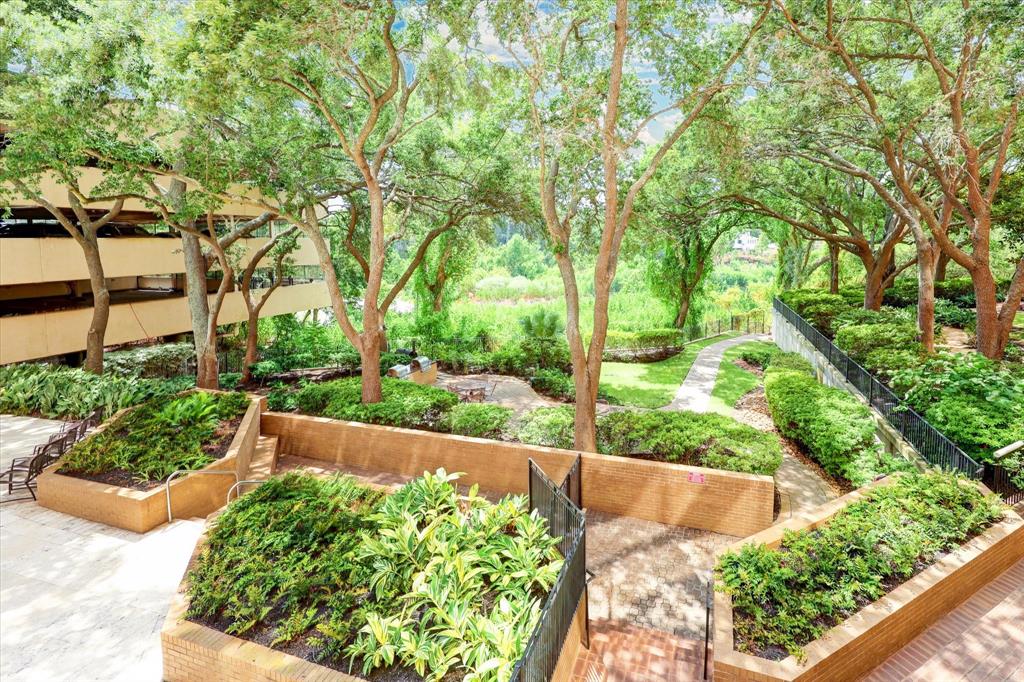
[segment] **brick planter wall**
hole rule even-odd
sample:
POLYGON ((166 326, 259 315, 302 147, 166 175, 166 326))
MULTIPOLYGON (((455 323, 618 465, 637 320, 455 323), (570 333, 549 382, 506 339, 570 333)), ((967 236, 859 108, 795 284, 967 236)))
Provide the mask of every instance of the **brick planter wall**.
MULTIPOLYGON (((1024 520, 1012 510, 1007 510, 1002 521, 830 630, 822 637, 804 647, 806 658, 802 664, 792 656, 777 662, 735 651, 734 646, 731 596, 716 590, 714 597, 714 674, 716 682, 756 681, 761 682, 839 682, 859 679, 1024 556, 1024 520)), ((785 531, 815 528, 825 523, 847 505, 862 498, 869 488, 890 483, 892 479, 884 479, 840 498, 796 519, 775 526, 722 550, 736 550, 744 544, 755 543, 778 547, 785 531)))
MULTIPOLYGON (((37 480, 39 504, 53 510, 143 534, 167 521, 166 493, 163 484, 146 492, 56 473, 62 462, 58 461, 42 473, 37 480)), ((235 475, 188 474, 176 478, 170 485, 173 517, 178 518, 204 517, 225 505, 226 493, 236 481, 235 475)), ((252 398, 224 457, 209 464, 203 471, 234 471, 240 480, 245 478, 260 431, 260 415, 267 399, 252 398)), ((103 423, 98 431, 112 423, 123 411, 103 423)))
MULTIPOLYGON (((532 457, 555 481, 560 481, 579 454, 574 451, 290 414, 264 413, 261 432, 279 436, 282 453, 334 463, 414 477, 439 468, 464 473, 462 483, 497 492, 527 493, 528 461, 532 457)), ((768 527, 773 521, 774 481, 772 477, 582 452, 583 505, 588 509, 743 537, 768 527)))
MULTIPOLYGON (((214 681, 253 682, 361 682, 363 678, 353 676, 259 644, 227 634, 215 629, 185 620, 188 606, 186 576, 172 601, 161 632, 164 682, 207 682, 214 681)), ((575 662, 581 648, 586 625, 583 601, 587 597, 584 592, 565 641, 551 682, 570 682, 575 662)), ((210 523, 214 517, 207 520, 207 529, 199 538, 189 564, 189 569, 204 546, 210 523)))

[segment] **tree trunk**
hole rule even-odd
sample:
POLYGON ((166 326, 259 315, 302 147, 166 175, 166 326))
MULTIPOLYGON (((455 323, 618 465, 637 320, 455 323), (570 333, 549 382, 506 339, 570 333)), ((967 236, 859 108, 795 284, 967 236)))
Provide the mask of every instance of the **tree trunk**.
POLYGON ((196 353, 196 385, 201 388, 216 388, 220 385, 216 354, 216 335, 209 339, 209 303, 207 295, 207 264, 198 237, 183 231, 181 235, 184 258, 188 300, 196 353))
POLYGON ((919 245, 918 252, 918 324, 921 342, 928 353, 935 353, 935 335, 934 331, 935 315, 934 268, 936 256, 935 248, 930 245, 919 245))
POLYGON ((685 326, 691 301, 692 291, 683 287, 680 299, 679 309, 674 324, 675 328, 683 329, 685 326))
POLYGON ((839 290, 839 262, 840 250, 838 245, 830 242, 828 245, 829 252, 830 274, 830 280, 829 291, 833 294, 837 294, 839 290))
POLYGON ((581 451, 592 452, 597 452, 596 439, 596 401, 587 399, 579 400, 581 388, 586 396, 592 391, 592 385, 588 376, 584 374, 582 383, 578 378, 575 382, 577 397, 575 405, 574 438, 574 448, 581 451))
POLYGON ((380 333, 363 332, 362 337, 362 347, 360 351, 361 365, 361 375, 362 403, 367 404, 380 402, 382 398, 382 387, 380 367, 380 333))
POLYGON ((1004 345, 1000 343, 1002 334, 998 316, 998 309, 996 285, 990 269, 986 267, 980 267, 972 274, 976 303, 976 335, 978 352, 991 359, 998 359, 1002 357, 1004 345))
POLYGON ((86 237, 82 244, 88 270, 93 299, 93 311, 87 336, 84 369, 95 374, 102 374, 104 362, 104 340, 110 312, 110 294, 107 285, 96 239, 86 237))
POLYGON ((884 297, 891 259, 891 253, 877 259, 870 257, 862 257, 866 270, 865 286, 864 309, 876 311, 880 310, 884 297))
POLYGON ((433 294, 432 308, 435 313, 440 313, 443 309, 443 286, 437 292, 433 294))
POLYGON ((252 379, 252 365, 258 361, 258 327, 259 311, 253 308, 248 311, 247 324, 246 347, 241 383, 249 383, 252 379))
POLYGON ((951 259, 951 258, 946 252, 940 252, 937 259, 935 271, 935 282, 942 282, 946 280, 947 272, 947 267, 951 259))

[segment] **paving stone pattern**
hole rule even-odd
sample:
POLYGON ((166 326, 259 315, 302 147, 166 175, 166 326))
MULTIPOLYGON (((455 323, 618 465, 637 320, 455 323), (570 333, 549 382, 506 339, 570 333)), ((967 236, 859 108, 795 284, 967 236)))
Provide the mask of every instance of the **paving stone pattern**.
POLYGON ((866 682, 912 681, 917 682, 1024 682, 1024 561, 1020 561, 890 658, 865 678, 866 682))
POLYGON ((704 639, 708 582, 713 568, 715 551, 735 541, 735 537, 705 531, 662 524, 592 511, 587 512, 587 567, 595 576, 589 587, 591 617, 620 621, 681 637, 704 639))
POLYGON ((704 642, 636 626, 619 620, 592 619, 590 649, 584 651, 577 657, 571 682, 677 682, 702 679, 704 662, 704 642))

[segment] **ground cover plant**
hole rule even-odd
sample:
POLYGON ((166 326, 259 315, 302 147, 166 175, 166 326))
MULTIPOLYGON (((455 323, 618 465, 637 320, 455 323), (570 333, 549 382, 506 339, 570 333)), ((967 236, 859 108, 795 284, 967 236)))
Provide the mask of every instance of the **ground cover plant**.
POLYGON ((101 431, 77 443, 62 458, 58 473, 145 489, 164 480, 173 472, 182 469, 197 471, 225 454, 249 402, 247 395, 240 393, 216 393, 193 391, 178 395, 169 400, 153 399, 120 416, 101 431))
POLYGON ((407 380, 382 378, 382 400, 376 403, 364 404, 361 399, 361 381, 357 377, 318 383, 310 383, 303 386, 294 394, 294 403, 300 412, 337 419, 410 428, 434 428, 448 410, 460 402, 455 394, 436 387, 417 384, 407 380))
POLYGON ((172 379, 144 379, 133 375, 123 376, 112 374, 97 375, 81 369, 52 364, 28 363, 0 366, 0 413, 20 415, 40 416, 46 418, 80 419, 99 409, 106 418, 119 410, 155 398, 170 396, 194 385, 194 377, 179 377, 172 379))
POLYGON ((910 463, 901 458, 888 455, 875 440, 875 422, 868 407, 846 391, 821 385, 812 373, 810 364, 797 354, 787 353, 773 358, 764 376, 766 398, 774 422, 782 434, 797 441, 830 475, 847 480, 855 486, 864 485, 879 475, 908 468, 910 463))
POLYGON ((205 546, 188 573, 189 619, 368 679, 401 679, 452 680, 507 680, 538 620, 541 604, 563 565, 544 518, 524 512, 525 498, 508 496, 494 505, 474 493, 460 499, 454 484, 458 475, 427 473, 386 497, 345 477, 322 479, 294 473, 274 478, 231 505, 217 518, 205 546))
POLYGON ((601 389, 620 404, 629 406, 655 408, 664 406, 671 402, 690 369, 699 351, 709 345, 736 335, 738 332, 728 332, 721 335, 700 340, 685 346, 679 354, 663 361, 651 363, 635 363, 607 362, 603 363, 601 373, 601 389))
POLYGON ((441 430, 445 432, 460 435, 483 438, 500 438, 509 423, 513 414, 513 410, 498 405, 479 403, 459 403, 451 408, 441 420, 441 430))
POLYGON ((732 597, 736 648, 741 651, 777 661, 790 654, 802 659, 802 647, 822 636, 825 632, 890 591, 1000 519, 1003 507, 994 496, 984 496, 974 484, 955 474, 932 472, 902 475, 891 484, 877 487, 814 530, 787 531, 778 549, 752 543, 722 556, 716 569, 721 582, 720 589, 732 597))

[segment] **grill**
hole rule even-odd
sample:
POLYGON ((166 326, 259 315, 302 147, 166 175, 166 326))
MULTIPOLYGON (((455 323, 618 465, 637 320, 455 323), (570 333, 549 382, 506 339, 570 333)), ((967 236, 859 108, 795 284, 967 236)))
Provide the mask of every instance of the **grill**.
POLYGON ((430 369, 433 363, 431 359, 425 356, 418 356, 411 361, 410 366, 412 371, 419 371, 424 372, 430 369))
POLYGON ((402 379, 408 377, 412 371, 411 365, 396 365, 387 370, 387 376, 389 377, 402 379))

